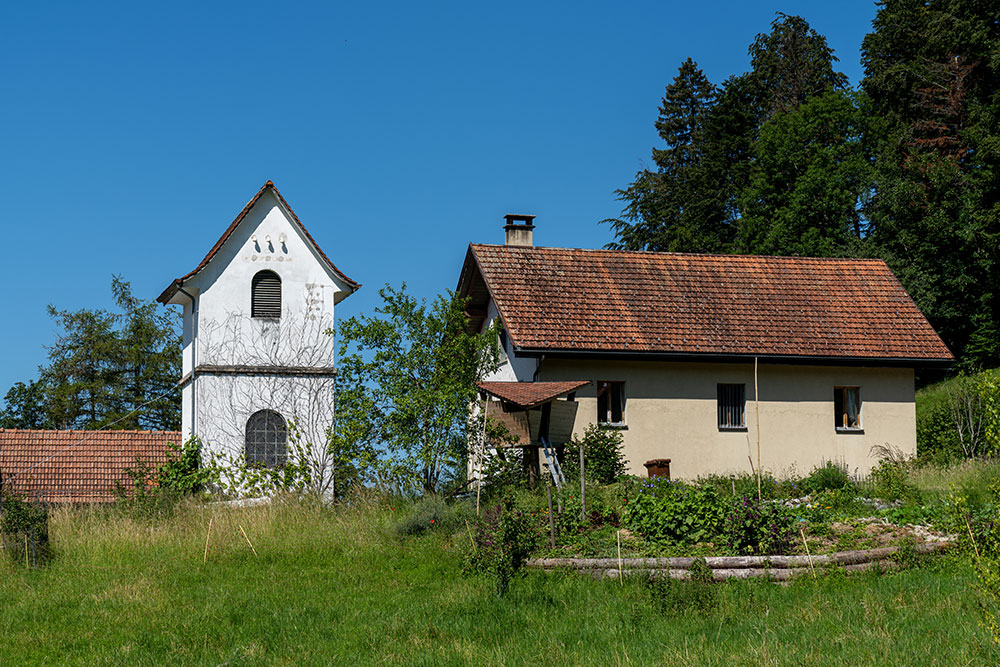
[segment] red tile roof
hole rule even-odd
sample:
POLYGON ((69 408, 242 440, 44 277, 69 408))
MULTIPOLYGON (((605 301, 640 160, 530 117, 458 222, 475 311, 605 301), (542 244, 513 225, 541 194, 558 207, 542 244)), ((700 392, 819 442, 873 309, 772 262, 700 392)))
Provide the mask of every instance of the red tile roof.
POLYGON ((153 467, 165 462, 169 443, 181 444, 181 432, 129 431, 69 431, 0 429, 0 473, 5 490, 33 498, 37 497, 52 502, 107 502, 113 500, 114 482, 129 482, 124 469, 135 468, 138 459, 153 467))
POLYGON ((515 346, 526 350, 680 355, 773 356, 947 362, 953 357, 883 260, 688 254, 502 246, 471 244, 458 293, 472 294, 476 272, 480 273, 515 346))
POLYGON ((523 409, 531 408, 561 396, 572 392, 591 383, 588 380, 578 381, 544 382, 506 382, 498 381, 480 382, 476 385, 485 392, 523 409))
POLYGON ((187 280, 203 269, 217 253, 257 202, 264 192, 270 189, 277 197, 285 209, 297 224, 309 242, 332 271, 350 286, 352 292, 360 288, 360 284, 348 277, 338 269, 320 248, 293 211, 271 180, 268 180, 245 206, 196 268, 187 274, 174 280, 161 294, 157 299, 162 303, 167 303, 182 285, 187 280))

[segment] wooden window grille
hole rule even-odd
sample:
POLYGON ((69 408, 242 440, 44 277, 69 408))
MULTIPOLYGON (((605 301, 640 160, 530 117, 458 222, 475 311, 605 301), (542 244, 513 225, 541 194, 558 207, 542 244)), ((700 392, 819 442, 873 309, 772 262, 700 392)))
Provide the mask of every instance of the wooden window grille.
POLYGON ((861 430, 861 408, 860 387, 834 387, 834 406, 835 428, 839 430, 861 430))
POLYGON ((268 270, 263 270, 254 275, 252 282, 252 293, 251 316, 257 318, 280 318, 281 312, 281 279, 275 272, 268 270))
POLYGON ((278 412, 266 409, 253 413, 246 424, 245 453, 247 464, 257 464, 273 468, 283 466, 287 460, 287 427, 284 419, 278 412))
POLYGON ((745 384, 725 384, 719 383, 717 387, 717 400, 718 426, 719 430, 732 429, 746 429, 745 414, 745 384))
POLYGON ((619 426, 625 424, 625 406, 624 381, 597 381, 598 424, 615 425, 619 426))

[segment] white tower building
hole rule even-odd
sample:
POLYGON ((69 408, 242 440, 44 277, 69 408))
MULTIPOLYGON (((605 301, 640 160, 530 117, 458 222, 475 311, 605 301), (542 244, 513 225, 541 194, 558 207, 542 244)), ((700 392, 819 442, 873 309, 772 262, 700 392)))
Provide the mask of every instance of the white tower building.
POLYGON ((183 305, 182 429, 185 438, 197 435, 208 450, 227 459, 278 466, 288 460, 290 438, 312 448, 311 457, 321 478, 329 474, 324 465, 327 430, 332 427, 334 412, 334 337, 326 332, 334 327, 334 306, 361 286, 341 272, 321 250, 271 181, 267 182, 247 204, 193 271, 173 281, 158 298, 161 303, 183 305))

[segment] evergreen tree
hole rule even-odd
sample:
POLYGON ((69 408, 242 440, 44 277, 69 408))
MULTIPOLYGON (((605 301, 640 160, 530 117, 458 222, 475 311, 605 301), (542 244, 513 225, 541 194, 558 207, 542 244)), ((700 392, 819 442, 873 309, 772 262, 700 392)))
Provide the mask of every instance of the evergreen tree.
POLYGON ((180 393, 176 386, 180 375, 180 337, 175 314, 160 311, 156 303, 135 298, 128 283, 116 276, 112 281, 112 291, 119 312, 88 309, 76 311, 59 310, 52 306, 47 309, 62 331, 48 350, 48 364, 39 367, 39 380, 14 385, 6 396, 6 408, 0 412, 0 424, 10 428, 94 429, 109 426, 120 429, 178 430, 180 426, 180 393))
POLYGON ((973 0, 889 0, 883 3, 863 44, 862 57, 866 75, 862 84, 882 125, 875 167, 875 194, 869 208, 875 243, 915 300, 955 353, 970 367, 1000 365, 1000 339, 996 336, 998 320, 998 293, 995 274, 1000 254, 1000 121, 998 93, 1000 85, 1000 32, 996 3, 973 0))
POLYGON ((665 91, 655 126, 667 148, 653 149, 652 155, 657 171, 643 170, 638 173, 634 182, 624 189, 617 191, 618 199, 627 202, 621 218, 607 220, 617 234, 618 241, 609 245, 613 248, 676 251, 718 249, 722 244, 718 227, 709 222, 718 216, 718 199, 708 196, 699 135, 704 116, 714 103, 716 90, 693 60, 688 58, 680 67, 677 75, 665 91))

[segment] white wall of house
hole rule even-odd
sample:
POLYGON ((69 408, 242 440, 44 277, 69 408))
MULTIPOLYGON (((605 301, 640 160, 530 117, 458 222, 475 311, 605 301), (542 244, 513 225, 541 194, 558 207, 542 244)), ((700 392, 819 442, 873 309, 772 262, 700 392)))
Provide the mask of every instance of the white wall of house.
MULTIPOLYGON (((570 380, 594 380, 576 394, 579 407, 573 432, 582 434, 587 425, 597 421, 596 381, 624 381, 626 427, 622 432, 630 473, 645 476, 644 461, 656 458, 670 458, 672 477, 688 479, 711 473, 750 472, 749 456, 756 466, 756 425, 753 362, 739 364, 677 362, 623 362, 546 359, 539 373, 539 381, 570 380), (723 431, 718 428, 717 387, 719 383, 746 384, 745 431, 723 431)), ((761 466, 776 475, 806 474, 814 467, 828 461, 844 462, 852 473, 866 474, 879 460, 870 453, 873 446, 891 445, 909 456, 916 453, 914 378, 912 369, 761 364, 758 369, 761 466), (861 402, 861 431, 842 432, 835 429, 834 386, 860 387, 861 402)))

